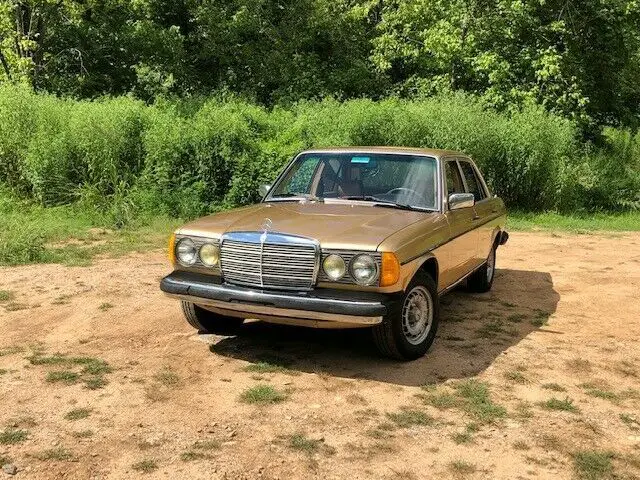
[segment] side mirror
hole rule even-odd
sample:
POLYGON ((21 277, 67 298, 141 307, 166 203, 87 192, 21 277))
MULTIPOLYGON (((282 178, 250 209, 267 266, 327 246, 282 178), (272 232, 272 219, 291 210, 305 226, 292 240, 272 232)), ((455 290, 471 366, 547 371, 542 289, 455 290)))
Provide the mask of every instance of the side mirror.
POLYGON ((475 204, 475 199, 474 194, 470 193, 456 193, 450 195, 448 199, 449 207, 450 210, 455 210, 465 208, 473 207, 475 204))
POLYGON ((264 185, 260 185, 258 191, 260 196, 263 197, 268 193, 272 186, 268 184, 262 184, 264 185))

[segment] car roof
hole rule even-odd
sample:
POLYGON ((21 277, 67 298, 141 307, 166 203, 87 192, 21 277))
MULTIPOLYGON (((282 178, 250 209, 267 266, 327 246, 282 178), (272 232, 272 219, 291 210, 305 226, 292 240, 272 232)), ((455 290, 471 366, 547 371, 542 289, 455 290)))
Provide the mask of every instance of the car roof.
POLYGON ((468 155, 458 151, 427 148, 395 147, 388 146, 355 146, 351 147, 331 147, 305 150, 301 153, 391 153, 412 154, 427 155, 439 158, 447 156, 462 156, 467 157, 468 155))

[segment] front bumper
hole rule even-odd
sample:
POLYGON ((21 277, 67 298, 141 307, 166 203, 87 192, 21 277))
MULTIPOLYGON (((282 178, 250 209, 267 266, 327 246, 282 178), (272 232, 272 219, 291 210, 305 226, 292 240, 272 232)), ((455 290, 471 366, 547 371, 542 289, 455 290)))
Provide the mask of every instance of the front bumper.
POLYGON ((161 290, 172 297, 191 302, 220 314, 244 318, 253 318, 280 323, 297 324, 309 326, 333 328, 341 326, 346 327, 370 326, 380 323, 387 312, 390 303, 394 301, 394 297, 386 294, 348 290, 318 289, 308 292, 296 292, 263 290, 222 283, 220 278, 193 272, 175 271, 162 279, 160 285, 161 290))

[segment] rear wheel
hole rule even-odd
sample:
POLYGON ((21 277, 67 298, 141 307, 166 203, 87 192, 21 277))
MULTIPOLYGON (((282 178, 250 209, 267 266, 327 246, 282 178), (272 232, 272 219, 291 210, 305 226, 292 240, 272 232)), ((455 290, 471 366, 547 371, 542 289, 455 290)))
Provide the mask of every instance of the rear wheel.
POLYGON ((491 289, 495 273, 496 255, 496 247, 494 245, 490 252, 486 262, 477 270, 473 274, 469 276, 467 284, 470 291, 479 293, 483 293, 487 292, 491 289))
POLYGON ((243 323, 244 319, 216 314, 190 302, 181 301, 181 306, 185 317, 189 324, 200 332, 204 333, 225 334, 235 333, 243 323))
POLYGON ((405 360, 412 360, 423 356, 428 350, 435 338, 439 321, 439 299, 435 282, 426 272, 418 272, 407 288, 399 302, 393 306, 380 324, 373 327, 373 336, 375 344, 381 353, 388 357, 405 360))

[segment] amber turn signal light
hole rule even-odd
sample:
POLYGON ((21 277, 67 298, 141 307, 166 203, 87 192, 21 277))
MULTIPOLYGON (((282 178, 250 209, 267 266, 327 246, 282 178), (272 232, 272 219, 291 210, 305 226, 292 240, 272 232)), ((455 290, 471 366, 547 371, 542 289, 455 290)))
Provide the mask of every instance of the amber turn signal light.
POLYGON ((175 233, 172 233, 170 237, 169 236, 168 247, 168 258, 171 264, 175 265, 176 261, 175 252, 175 233))
POLYGON ((382 252, 381 263, 380 286, 383 287, 393 285, 398 282, 400 275, 400 264, 395 254, 388 252, 382 252))

